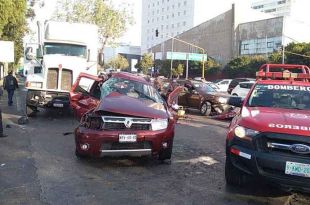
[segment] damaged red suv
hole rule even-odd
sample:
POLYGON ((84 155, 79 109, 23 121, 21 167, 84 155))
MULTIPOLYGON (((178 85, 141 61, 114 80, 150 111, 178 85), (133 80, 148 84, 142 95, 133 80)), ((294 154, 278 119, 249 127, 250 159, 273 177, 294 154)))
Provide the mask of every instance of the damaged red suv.
POLYGON ((157 90, 147 81, 142 77, 133 74, 121 72, 122 73, 116 73, 105 82, 102 78, 82 73, 78 78, 73 87, 70 94, 70 103, 76 117, 80 119, 80 123, 75 131, 76 153, 77 157, 82 157, 91 156, 95 157, 106 156, 140 156, 149 155, 158 156, 159 160, 171 159, 176 119, 172 109, 178 93, 181 88, 177 89, 169 95, 167 102, 163 100, 157 90))

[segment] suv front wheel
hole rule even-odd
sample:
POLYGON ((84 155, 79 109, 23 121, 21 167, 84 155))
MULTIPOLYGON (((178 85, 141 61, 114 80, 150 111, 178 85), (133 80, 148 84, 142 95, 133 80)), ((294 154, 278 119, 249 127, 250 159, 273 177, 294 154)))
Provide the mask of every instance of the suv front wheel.
POLYGON ((171 159, 173 146, 173 139, 170 139, 172 140, 168 142, 168 146, 167 148, 162 150, 159 154, 158 159, 162 161, 169 159, 171 159))
POLYGON ((201 105, 200 110, 201 115, 209 116, 211 113, 212 107, 210 102, 205 102, 201 105))
POLYGON ((237 168, 232 164, 230 156, 228 156, 226 157, 225 168, 225 175, 226 183, 229 185, 238 186, 242 187, 241 186, 245 185, 246 181, 246 176, 242 171, 237 168))

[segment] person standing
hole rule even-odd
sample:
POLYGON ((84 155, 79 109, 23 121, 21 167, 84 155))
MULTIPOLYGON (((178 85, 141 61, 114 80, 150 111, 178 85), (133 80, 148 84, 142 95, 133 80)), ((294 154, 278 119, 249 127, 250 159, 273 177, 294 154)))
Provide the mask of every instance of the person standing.
POLYGON ((8 96, 8 106, 12 106, 13 104, 13 97, 15 89, 19 88, 18 87, 17 79, 12 75, 13 73, 13 71, 9 71, 8 75, 4 78, 3 85, 4 90, 7 90, 8 96))

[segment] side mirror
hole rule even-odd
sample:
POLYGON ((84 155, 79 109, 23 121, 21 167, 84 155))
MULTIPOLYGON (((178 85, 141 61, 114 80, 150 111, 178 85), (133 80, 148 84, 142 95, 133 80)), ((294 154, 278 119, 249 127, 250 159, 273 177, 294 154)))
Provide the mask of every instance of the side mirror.
POLYGON ((178 111, 179 107, 179 105, 177 104, 173 104, 171 107, 173 110, 178 111))
POLYGON ((35 60, 36 58, 36 54, 32 52, 29 51, 26 55, 26 59, 29 60, 35 60))
POLYGON ((232 96, 228 98, 227 104, 228 104, 235 107, 242 107, 242 106, 244 99, 240 97, 239 97, 232 96))

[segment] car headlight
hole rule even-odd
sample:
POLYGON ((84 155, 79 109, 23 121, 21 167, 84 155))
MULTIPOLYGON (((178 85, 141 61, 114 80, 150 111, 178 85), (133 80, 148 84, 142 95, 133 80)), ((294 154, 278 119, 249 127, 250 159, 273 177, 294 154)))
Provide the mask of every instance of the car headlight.
POLYGON ((221 104, 227 104, 228 100, 227 98, 223 97, 219 97, 218 100, 221 104))
POLYGON ((166 129, 168 125, 168 120, 166 119, 153 119, 151 123, 152 127, 153 132, 154 131, 166 129))
POLYGON ((258 133, 259 135, 259 131, 254 130, 242 127, 243 126, 238 126, 234 129, 234 133, 237 137, 242 138, 249 137, 253 137, 257 135, 258 133))

